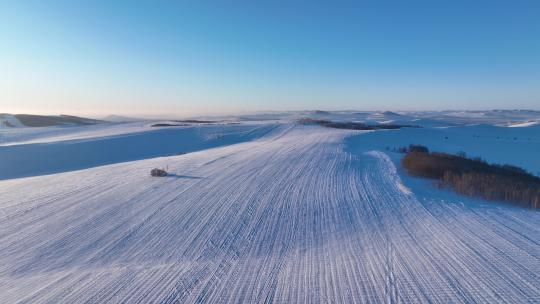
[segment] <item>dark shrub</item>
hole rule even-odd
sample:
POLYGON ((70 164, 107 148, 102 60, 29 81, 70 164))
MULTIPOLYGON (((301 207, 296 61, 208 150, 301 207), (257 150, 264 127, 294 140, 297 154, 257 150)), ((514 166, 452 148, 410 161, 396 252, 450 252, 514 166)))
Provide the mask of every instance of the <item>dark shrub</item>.
POLYGON ((429 153, 429 149, 427 147, 420 145, 410 145, 409 148, 409 152, 425 153, 429 153))
POLYGON ((168 174, 165 170, 157 168, 155 168, 151 170, 151 176, 157 177, 161 177, 169 175, 168 174))

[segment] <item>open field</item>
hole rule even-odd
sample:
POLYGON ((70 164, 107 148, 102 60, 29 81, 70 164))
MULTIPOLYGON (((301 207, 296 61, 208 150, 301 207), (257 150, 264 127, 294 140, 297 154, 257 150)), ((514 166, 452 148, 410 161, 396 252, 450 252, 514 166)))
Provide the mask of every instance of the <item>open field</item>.
POLYGON ((131 124, 122 129, 114 125, 96 130, 100 132, 74 132, 68 129, 65 135, 61 133, 51 138, 48 134, 34 139, 38 142, 6 145, 0 148, 0 159, 6 160, 0 164, 0 180, 55 173, 88 168, 97 166, 157 157, 175 155, 242 142, 258 138, 271 131, 276 126, 270 125, 259 125, 245 124, 229 126, 214 126, 167 128, 154 128, 147 126, 133 129, 131 124))
MULTIPOLYGON (((540 300, 540 212, 464 199, 430 187, 423 181, 405 176, 396 165, 396 155, 381 149, 377 134, 384 138, 395 132, 429 132, 425 129, 367 132, 290 124, 274 125, 271 130, 249 141, 177 156, 147 159, 49 175, 0 181, 0 303, 92 303, 115 302, 144 303, 243 302, 314 303, 327 302, 352 303, 534 303, 540 300), (171 176, 153 179, 148 172, 155 167, 168 167, 171 176)), ((538 168, 535 160, 527 170, 538 168)))

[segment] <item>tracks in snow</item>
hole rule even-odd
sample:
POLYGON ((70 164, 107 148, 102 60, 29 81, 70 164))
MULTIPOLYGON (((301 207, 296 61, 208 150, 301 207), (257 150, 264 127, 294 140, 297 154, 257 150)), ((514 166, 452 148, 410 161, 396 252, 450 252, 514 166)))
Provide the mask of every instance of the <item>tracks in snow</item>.
POLYGON ((540 215, 536 212, 512 208, 464 206, 432 200, 419 200, 402 185, 393 164, 382 152, 354 156, 342 151, 342 141, 349 131, 307 127, 296 127, 265 139, 176 157, 147 160, 49 176, 0 182, 0 303, 79 302, 189 303, 196 302, 272 302, 409 303, 414 302, 453 303, 539 302, 540 288, 540 215), (179 176, 160 179, 148 177, 149 168, 166 165, 179 176))

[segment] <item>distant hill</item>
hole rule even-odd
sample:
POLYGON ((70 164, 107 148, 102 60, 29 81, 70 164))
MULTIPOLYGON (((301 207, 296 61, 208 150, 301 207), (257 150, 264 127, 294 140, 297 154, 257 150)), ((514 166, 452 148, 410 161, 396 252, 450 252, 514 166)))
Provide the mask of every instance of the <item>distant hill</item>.
POLYGON ((327 115, 331 114, 330 112, 321 110, 315 110, 314 109, 313 114, 318 115, 327 115))
POLYGON ((400 117, 404 117, 404 115, 396 113, 396 112, 389 111, 386 111, 382 112, 382 115, 389 116, 400 117))
POLYGON ((20 114, 10 114, 4 113, 0 115, 0 128, 36 127, 60 126, 63 125, 88 125, 102 123, 105 121, 68 115, 42 115, 20 114))
POLYGON ((109 115, 102 118, 104 121, 113 122, 134 122, 144 120, 144 119, 132 117, 123 116, 119 115, 109 115))

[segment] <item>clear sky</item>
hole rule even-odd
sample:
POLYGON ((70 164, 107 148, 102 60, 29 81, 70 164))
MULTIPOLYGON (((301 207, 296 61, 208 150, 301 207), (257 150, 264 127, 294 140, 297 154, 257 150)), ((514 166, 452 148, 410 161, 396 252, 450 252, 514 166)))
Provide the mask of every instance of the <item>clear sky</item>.
POLYGON ((278 1, 192 1, 48 1, 0 0, 0 112, 40 113, 152 115, 186 115, 223 112, 314 109, 405 110, 514 108, 540 109, 540 1, 457 0, 451 1, 278 1))

